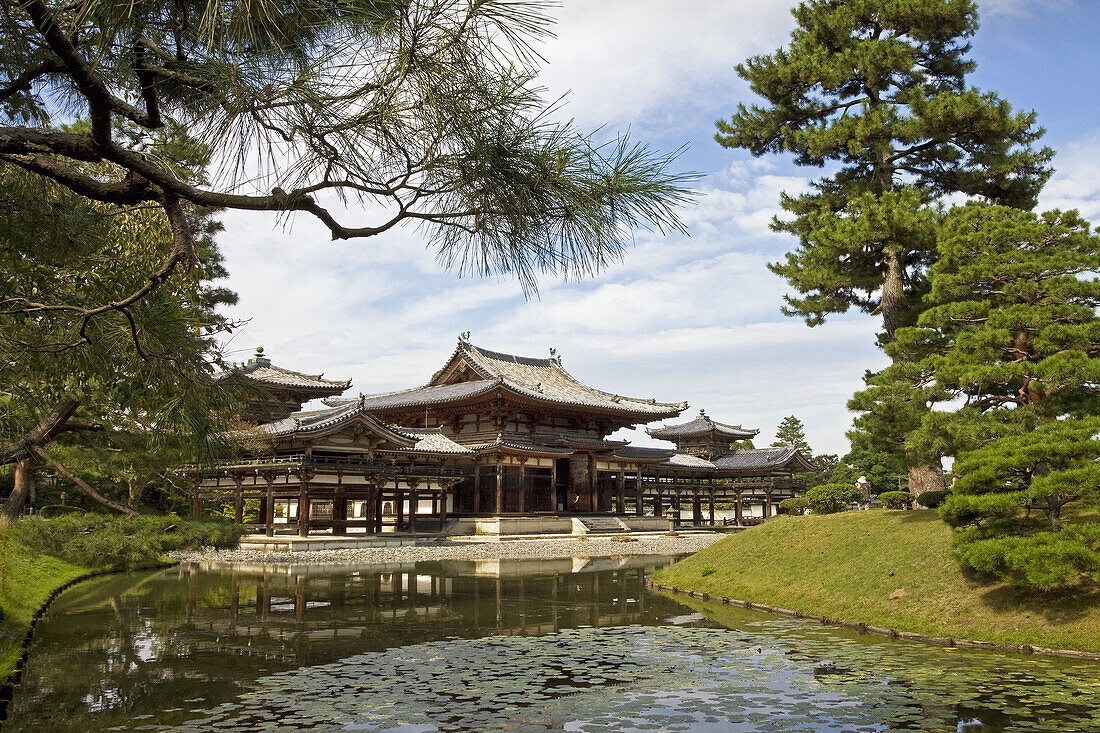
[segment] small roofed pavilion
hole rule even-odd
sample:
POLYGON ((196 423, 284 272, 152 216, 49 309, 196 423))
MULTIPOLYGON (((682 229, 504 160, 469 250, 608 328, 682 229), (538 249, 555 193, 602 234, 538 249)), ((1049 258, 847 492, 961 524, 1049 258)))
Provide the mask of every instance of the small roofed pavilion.
MULTIPOLYGON (((683 486, 690 486, 693 491, 693 517, 697 523, 702 511, 700 505, 701 497, 709 501, 710 522, 714 523, 716 499, 734 503, 735 521, 738 525, 754 523, 774 515, 777 502, 798 495, 804 486, 797 474, 814 470, 814 465, 793 446, 761 448, 732 448, 733 443, 754 438, 760 431, 714 421, 701 410, 699 416, 690 422, 646 430, 651 437, 675 443, 677 453, 662 466, 683 486)), ((653 486, 659 490, 660 484, 658 480, 653 486)), ((654 499, 660 503, 660 493, 654 499)))
POLYGON ((652 437, 663 440, 667 440, 675 443, 679 452, 706 459, 710 459, 729 454, 731 443, 754 438, 759 433, 759 429, 746 429, 738 425, 729 425, 715 421, 706 415, 704 410, 700 409, 699 416, 690 422, 677 425, 668 425, 654 429, 647 428, 646 432, 652 437))
POLYGON ((276 366, 265 356, 263 348, 258 347, 254 357, 238 367, 216 374, 215 378, 221 380, 240 380, 256 389, 257 393, 249 402, 241 416, 244 421, 260 424, 285 418, 302 409, 303 405, 312 400, 340 395, 351 386, 351 380, 325 380, 322 374, 307 374, 286 369, 276 366))
POLYGON ((351 383, 274 366, 262 353, 218 378, 245 380, 257 393, 241 417, 255 426, 241 433, 239 459, 214 466, 192 467, 197 511, 205 501, 232 501, 238 522, 259 502, 258 520, 270 535, 278 525, 295 525, 301 536, 318 531, 366 533, 420 531, 512 533, 577 531, 578 524, 593 530, 666 528, 670 510, 677 521, 684 518, 682 502, 691 502, 691 523, 704 524, 702 502, 710 501, 710 523, 715 523, 714 500, 736 502, 738 522, 773 515, 773 500, 793 495, 801 486, 795 475, 811 465, 795 453, 771 449, 730 451, 730 443, 754 437, 758 431, 713 421, 703 413, 692 422, 649 430, 651 436, 676 443, 676 448, 636 447, 608 437, 618 429, 679 417, 688 403, 626 396, 588 386, 566 371, 559 356, 536 358, 489 351, 461 339, 449 358, 423 387, 341 398, 351 383), (323 407, 305 410, 305 402, 322 397, 323 407))

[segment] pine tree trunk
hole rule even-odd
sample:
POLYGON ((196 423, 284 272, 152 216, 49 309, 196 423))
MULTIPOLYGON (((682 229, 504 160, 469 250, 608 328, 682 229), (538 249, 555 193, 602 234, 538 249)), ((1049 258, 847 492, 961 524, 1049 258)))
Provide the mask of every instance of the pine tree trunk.
POLYGON ((57 471, 74 483, 78 489, 96 501, 129 516, 136 516, 140 513, 132 507, 115 502, 100 494, 84 481, 74 474, 66 467, 40 448, 35 448, 34 452, 57 471))
POLYGON ((887 270, 884 277, 880 305, 880 310, 883 320, 883 325, 887 341, 893 341, 895 332, 902 324, 901 318, 905 303, 905 297, 903 276, 904 268, 903 255, 892 247, 885 251, 887 270))
POLYGON ((12 492, 4 504, 4 516, 10 520, 15 520, 21 515, 32 485, 32 459, 25 458, 15 463, 14 480, 14 486, 12 492))
POLYGON ((919 503, 919 495, 929 491, 943 491, 947 489, 943 474, 942 467, 938 465, 922 465, 909 468, 908 472, 909 492, 919 503))
POLYGON ((34 452, 34 448, 46 445, 59 433, 64 430, 66 425, 79 405, 79 401, 74 398, 66 396, 59 400, 48 415, 44 417, 29 431, 12 442, 0 445, 0 465, 19 461, 28 457, 34 452))

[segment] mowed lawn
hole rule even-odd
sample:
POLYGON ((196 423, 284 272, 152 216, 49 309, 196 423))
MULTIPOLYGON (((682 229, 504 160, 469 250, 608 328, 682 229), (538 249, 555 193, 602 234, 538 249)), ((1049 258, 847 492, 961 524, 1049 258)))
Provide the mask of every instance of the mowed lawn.
POLYGON ((953 638, 1100 652, 1100 591, 1094 586, 1061 593, 1024 592, 1002 583, 964 576, 952 556, 952 530, 932 511, 875 510, 818 516, 778 517, 762 525, 731 536, 655 574, 652 580, 659 584, 785 608, 835 619, 953 638))

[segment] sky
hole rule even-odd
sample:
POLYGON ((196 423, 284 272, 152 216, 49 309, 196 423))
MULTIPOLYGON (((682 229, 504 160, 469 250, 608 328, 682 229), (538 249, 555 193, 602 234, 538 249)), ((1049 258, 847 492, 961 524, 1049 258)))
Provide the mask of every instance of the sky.
MULTIPOLYGON (((540 79, 550 99, 567 94, 560 116, 574 118, 580 129, 622 134, 664 152, 685 148, 675 167, 699 173, 697 202, 681 211, 688 235, 638 232, 623 261, 584 281, 540 280, 538 297, 527 299, 514 281, 457 276, 443 271, 414 227, 368 239, 332 242, 326 229, 306 215, 281 223, 265 213, 231 211, 221 215, 226 228, 219 240, 239 303, 229 314, 247 321, 227 346, 231 360, 244 360, 260 345, 278 366, 354 381, 349 394, 379 392, 422 385, 449 358, 459 334, 469 330, 473 344, 498 351, 543 358, 555 347, 569 372, 586 384, 618 394, 691 404, 682 417, 689 420, 702 408, 715 420, 761 429, 756 445, 768 445, 781 418, 793 414, 803 421, 813 453, 846 453, 851 416, 845 405, 867 370, 881 369, 886 359, 874 346, 879 319, 852 312, 814 328, 780 313, 786 283, 765 267, 796 246, 795 239, 768 229, 781 192, 801 192, 817 172, 780 157, 758 158, 714 143, 714 122, 755 97, 733 69, 738 61, 785 46, 794 25, 788 1, 774 0, 566 0, 555 10, 557 35, 540 49, 546 60, 540 79)), ((982 25, 972 41, 973 85, 999 93, 1017 109, 1036 109, 1048 145, 1057 150, 1056 173, 1040 198, 1040 209, 1073 208, 1100 225, 1100 46, 1100 0, 979 0, 982 25)), ((638 445, 658 445, 639 428, 615 434, 638 445)))

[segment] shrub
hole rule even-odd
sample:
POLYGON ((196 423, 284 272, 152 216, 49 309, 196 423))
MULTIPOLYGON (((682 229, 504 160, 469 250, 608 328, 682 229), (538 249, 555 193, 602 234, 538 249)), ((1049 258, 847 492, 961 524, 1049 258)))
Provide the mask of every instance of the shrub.
POLYGON ((956 548, 956 554, 962 565, 985 575, 991 575, 1017 586, 1049 590, 1077 585, 1088 574, 1100 571, 1100 525, 1070 525, 1058 532, 1045 532, 1029 537, 1000 537, 975 540, 964 535, 956 548))
POLYGON ((778 505, 780 512, 791 515, 801 515, 805 514, 809 506, 806 499, 802 497, 793 497, 780 501, 778 505))
POLYGON ((913 500, 913 496, 909 492, 901 491, 888 491, 879 495, 879 500, 886 508, 893 509, 906 509, 913 500))
POLYGON ((716 571, 714 567, 710 565, 706 565, 701 568, 701 576, 705 577, 715 573, 716 571))
POLYGON ((53 518, 67 514, 82 514, 86 511, 79 507, 69 505, 53 504, 42 507, 37 514, 43 519, 53 518))
POLYGON ((232 547, 246 531, 244 527, 216 519, 184 519, 174 516, 146 516, 130 517, 90 513, 86 514, 67 514, 54 518, 30 517, 11 524, 13 539, 34 552, 51 555, 91 568, 128 570, 161 561, 167 551, 207 546, 232 547))
POLYGON ((817 514, 828 514, 840 512, 847 510, 851 504, 858 502, 862 497, 862 493, 854 484, 826 483, 808 490, 805 495, 810 510, 817 514))
POLYGON ((934 491, 927 491, 914 498, 919 504, 928 508, 934 509, 940 506, 951 492, 940 490, 934 491))

